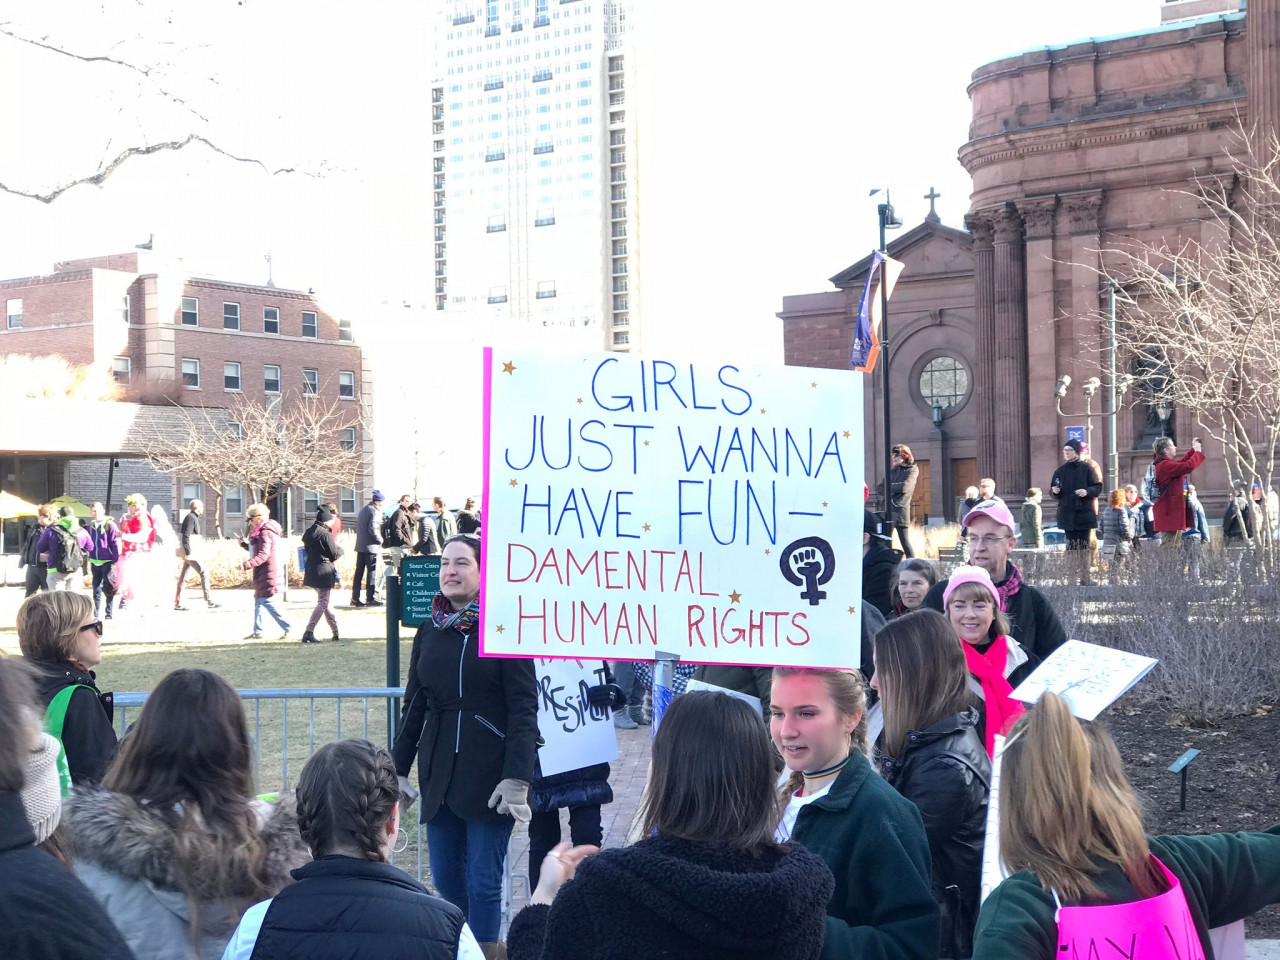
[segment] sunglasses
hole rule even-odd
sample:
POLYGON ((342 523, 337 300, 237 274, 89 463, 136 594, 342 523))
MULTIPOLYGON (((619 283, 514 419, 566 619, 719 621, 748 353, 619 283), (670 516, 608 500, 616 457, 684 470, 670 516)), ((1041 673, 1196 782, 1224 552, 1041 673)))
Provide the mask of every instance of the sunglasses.
POLYGON ((92 630, 99 636, 102 636, 104 631, 104 624, 102 620, 98 620, 81 626, 78 631, 82 632, 92 630))

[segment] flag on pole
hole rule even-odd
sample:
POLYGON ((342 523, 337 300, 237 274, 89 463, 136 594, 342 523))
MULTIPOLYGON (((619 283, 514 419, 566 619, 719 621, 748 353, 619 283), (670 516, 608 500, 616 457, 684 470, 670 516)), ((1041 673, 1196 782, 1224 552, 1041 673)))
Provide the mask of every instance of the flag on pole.
POLYGON ((874 369, 880 349, 880 330, 882 322, 879 287, 882 262, 887 285, 887 294, 891 297, 898 277, 905 265, 877 250, 873 254, 861 299, 850 359, 851 365, 857 371, 869 373, 874 369))

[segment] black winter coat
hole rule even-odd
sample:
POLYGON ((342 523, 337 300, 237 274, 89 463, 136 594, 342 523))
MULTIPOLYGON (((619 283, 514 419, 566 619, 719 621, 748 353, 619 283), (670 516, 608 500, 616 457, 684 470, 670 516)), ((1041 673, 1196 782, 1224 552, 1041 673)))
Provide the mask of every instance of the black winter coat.
POLYGON ((593 765, 563 772, 549 776, 540 776, 530 785, 529 802, 533 813, 548 813, 559 809, 611 803, 615 797, 608 781, 610 767, 607 762, 593 765))
POLYGON ((862 557, 862 596, 865 602, 874 606, 886 619, 893 610, 892 589, 903 554, 897 550, 877 545, 873 538, 871 550, 862 557))
POLYGON ((1097 528, 1097 499, 1102 491, 1102 481, 1098 466, 1094 461, 1084 458, 1061 463, 1053 476, 1050 487, 1060 491, 1053 494, 1058 500, 1057 523, 1063 531, 1082 531, 1097 528), (1085 489, 1088 495, 1082 498, 1074 492, 1079 489, 1085 489))
POLYGON ((315 523, 305 531, 302 538, 305 551, 304 586, 316 589, 332 589, 335 585, 335 564, 337 559, 343 555, 343 549, 338 547, 331 530, 323 524, 315 523))
POLYGON ((407 776, 416 755, 421 793, 420 822, 430 821, 443 803, 462 820, 503 820, 503 816, 488 807, 488 801, 499 781, 509 778, 528 782, 534 779, 537 726, 537 692, 533 663, 530 659, 480 658, 476 629, 465 635, 451 627, 438 629, 429 618, 417 631, 412 649, 402 712, 392 752, 398 774, 407 776))
POLYGON ((99 782, 116 751, 117 739, 113 724, 113 694, 98 692, 95 675, 80 670, 68 662, 39 661, 27 659, 36 672, 36 688, 42 711, 46 709, 55 696, 66 686, 79 685, 90 687, 92 691, 78 690, 71 695, 64 722, 62 742, 73 782, 79 784, 99 782))
POLYGON ((0 791, 0 929, 3 933, 3 956, 8 960, 133 960, 133 954, 97 900, 72 871, 43 850, 38 849, 19 794, 0 791))
POLYGON ((972 941, 980 903, 980 877, 990 783, 991 767, 982 738, 977 731, 978 711, 972 707, 965 713, 943 719, 921 731, 909 731, 901 755, 883 760, 880 767, 885 780, 919 808, 929 843, 932 866, 932 890, 941 912, 941 957, 968 958, 972 953, 972 941))
POLYGON ((507 941, 510 960, 628 960, 646 956, 678 960, 816 960, 821 952, 826 909, 834 888, 831 873, 819 856, 793 845, 755 857, 717 845, 681 840, 660 835, 643 839, 630 847, 608 849, 584 860, 551 905, 529 905, 513 920, 507 941))
POLYGON ((1223 536, 1225 542, 1241 542, 1245 540, 1253 541, 1255 534, 1255 510, 1250 500, 1242 496, 1234 496, 1228 501, 1223 520, 1223 536))
MULTIPOLYGON (((1054 609, 1041 591, 1025 582, 1009 601, 1005 612, 1011 624, 1010 636, 1020 644, 1036 664, 1043 661, 1066 640, 1065 631, 1054 609)), ((924 606, 945 613, 942 598, 949 580, 942 580, 929 589, 923 602, 924 606)), ((1015 686, 1030 670, 1024 667, 1013 675, 1019 679, 1009 681, 1015 686)), ((997 587, 1008 580, 1008 568, 1006 574, 998 583, 997 587)))
POLYGON ((291 871, 296 881, 275 896, 267 910, 251 956, 281 960, 346 960, 353 957, 377 957, 381 960, 454 960, 465 917, 455 905, 431 895, 424 886, 391 864, 340 856, 327 856, 291 871))
POLYGON ((911 523, 911 504, 918 479, 919 467, 914 463, 891 467, 890 475, 891 491, 890 500, 893 510, 892 523, 906 525, 911 523))

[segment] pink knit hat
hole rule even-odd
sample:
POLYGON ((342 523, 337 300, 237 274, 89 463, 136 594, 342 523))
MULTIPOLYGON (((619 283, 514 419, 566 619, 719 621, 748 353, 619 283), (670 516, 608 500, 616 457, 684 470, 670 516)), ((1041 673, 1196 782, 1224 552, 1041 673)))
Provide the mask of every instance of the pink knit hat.
POLYGON ((989 591, 997 608, 1003 609, 999 594, 989 574, 984 568, 970 565, 961 565, 953 570, 944 590, 943 599, 944 611, 949 604, 951 596, 958 587, 966 583, 976 583, 989 591))

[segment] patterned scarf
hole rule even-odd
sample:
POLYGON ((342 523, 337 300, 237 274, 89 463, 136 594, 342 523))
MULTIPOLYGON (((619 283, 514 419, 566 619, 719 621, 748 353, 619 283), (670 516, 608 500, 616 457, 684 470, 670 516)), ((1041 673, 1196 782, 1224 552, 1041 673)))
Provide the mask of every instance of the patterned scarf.
POLYGON ((984 744, 989 757, 994 756, 994 736, 1006 733, 1014 721, 1025 712, 1024 706, 1012 697, 1012 688, 1004 676, 1008 653, 1006 636, 1000 636, 982 653, 966 642, 960 641, 969 671, 980 683, 985 704, 984 744))
POLYGON ((1018 593, 1024 582, 1023 576, 1019 568, 1011 561, 1007 561, 1008 578, 1003 582, 996 585, 1001 610, 1008 612, 1010 600, 1018 593))
POLYGON ((478 624, 479 614, 478 598, 472 601, 462 611, 454 611, 451 604, 443 595, 438 593, 433 599, 431 615, 433 624, 439 629, 453 628, 464 634, 471 633, 478 624))

